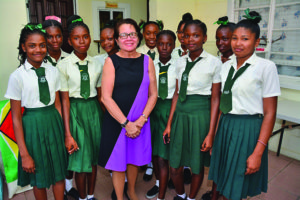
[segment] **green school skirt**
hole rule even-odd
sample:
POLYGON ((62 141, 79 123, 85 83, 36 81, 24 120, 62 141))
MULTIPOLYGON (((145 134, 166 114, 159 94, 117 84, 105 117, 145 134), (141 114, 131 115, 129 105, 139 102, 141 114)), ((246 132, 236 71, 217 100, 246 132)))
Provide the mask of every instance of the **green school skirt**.
POLYGON ((97 165, 99 153, 101 136, 102 120, 103 113, 97 98, 90 98, 86 100, 82 98, 70 98, 70 129, 72 136, 77 143, 79 148, 80 149, 69 156, 69 161, 68 170, 79 172, 92 172, 92 166, 97 165))
POLYGON ((157 102, 150 116, 151 133, 152 139, 152 153, 154 156, 158 156, 164 159, 169 160, 169 144, 164 144, 163 135, 163 133, 166 127, 169 116, 172 100, 173 99, 167 99, 163 100, 160 98, 158 98, 157 102))
POLYGON ((59 181, 64 180, 67 172, 67 155, 64 142, 64 131, 62 119, 54 105, 40 108, 26 108, 22 118, 23 127, 25 144, 31 157, 33 158, 36 167, 35 173, 27 173, 23 170, 21 156, 18 157, 18 185, 25 186, 29 184, 38 188, 47 188, 59 181))
POLYGON ((175 112, 173 118, 171 129, 170 144, 170 166, 174 168, 178 168, 182 166, 186 166, 191 167, 192 173, 197 174, 202 170, 204 166, 209 166, 210 158, 209 152, 202 152, 200 151, 202 143, 207 135, 209 130, 210 120, 210 96, 200 95, 187 95, 186 99, 183 103, 178 99, 175 112))
POLYGON ((209 174, 209 179, 214 181, 217 185, 217 190, 228 199, 239 200, 248 196, 254 196, 267 191, 268 171, 268 148, 266 148, 263 154, 259 171, 250 175, 244 175, 246 168, 246 162, 248 158, 253 152, 258 140, 263 119, 263 115, 244 115, 222 114, 220 120, 213 147, 210 169, 209 174))

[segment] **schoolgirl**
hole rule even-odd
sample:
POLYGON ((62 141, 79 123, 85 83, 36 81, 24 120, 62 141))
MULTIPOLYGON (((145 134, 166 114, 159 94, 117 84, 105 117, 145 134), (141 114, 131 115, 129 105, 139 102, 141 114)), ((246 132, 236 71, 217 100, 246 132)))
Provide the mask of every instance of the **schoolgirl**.
POLYGON ((238 22, 233 33, 231 43, 232 49, 234 53, 231 60, 226 62, 222 67, 221 73, 222 87, 222 92, 220 105, 220 109, 222 113, 220 118, 212 152, 211 164, 209 175, 209 179, 213 180, 217 185, 217 190, 227 199, 238 200, 250 196, 254 196, 267 191, 268 171, 268 150, 267 143, 272 132, 276 117, 277 98, 280 94, 280 86, 276 67, 273 62, 256 56, 255 49, 259 44, 260 40, 260 29, 258 24, 262 17, 255 11, 249 12, 248 8, 243 16, 247 18, 238 22))
POLYGON ((101 135, 102 111, 99 102, 100 98, 102 65, 96 60, 87 54, 91 42, 89 29, 80 16, 75 15, 70 17, 67 21, 69 35, 68 42, 74 49, 71 55, 59 62, 57 66, 60 72, 61 84, 61 90, 63 118, 65 126, 65 131, 68 136, 66 138, 66 146, 69 153, 69 157, 68 170, 75 171, 75 179, 80 199, 94 199, 94 192, 97 169, 98 156, 99 152, 101 135), (88 185, 88 190, 86 193, 86 182, 88 185))
POLYGON ((48 62, 49 62, 54 66, 56 66, 58 62, 68 56, 69 54, 65 52, 60 48, 63 44, 63 31, 60 18, 56 16, 46 16, 44 21, 42 25, 43 25, 43 29, 47 30, 46 31, 47 39, 47 46, 48 54, 46 57, 48 62))
POLYGON ((184 42, 184 34, 183 29, 187 21, 193 20, 193 16, 189 13, 185 13, 182 17, 182 19, 179 23, 177 29, 177 37, 180 43, 180 46, 177 47, 173 50, 172 57, 176 59, 182 56, 187 54, 188 50, 184 42))
MULTIPOLYGON (((216 31, 216 45, 219 51, 218 51, 219 58, 222 62, 223 63, 230 59, 233 54, 233 52, 231 48, 231 40, 232 34, 234 30, 235 24, 228 21, 228 17, 226 16, 218 19, 214 24, 218 24, 219 26, 216 31), (221 54, 220 56, 219 54, 220 52, 221 54)), ((216 191, 216 184, 214 183, 213 182, 212 191, 209 191, 202 195, 202 200, 217 200, 219 197, 219 192, 216 191)))
POLYGON ((158 52, 156 46, 156 36, 162 29, 163 31, 164 26, 163 22, 159 20, 155 20, 157 21, 149 21, 147 22, 141 21, 139 25, 141 30, 143 30, 143 37, 145 41, 145 44, 138 48, 137 51, 137 52, 145 54, 147 54, 151 57, 154 62, 155 58, 157 58, 158 54, 158 52))
POLYGON ((116 53, 117 51, 118 53, 118 47, 116 42, 114 39, 114 28, 116 24, 116 22, 112 20, 110 20, 110 21, 106 23, 101 31, 100 36, 100 44, 102 48, 105 52, 104 54, 94 56, 94 58, 98 60, 101 64, 103 66, 105 61, 107 57, 116 53))
POLYGON ((158 199, 164 199, 165 197, 169 174, 169 142, 167 137, 164 139, 162 134, 166 127, 169 116, 173 94, 174 94, 176 83, 176 79, 175 60, 170 57, 175 46, 176 36, 174 32, 169 30, 163 30, 156 36, 157 40, 157 47, 159 54, 159 58, 154 61, 156 76, 158 91, 158 99, 155 107, 150 116, 151 124, 152 146, 152 160, 154 168, 154 172, 156 177, 156 185, 147 192, 146 197, 150 199, 154 198, 158 194, 158 199))
POLYGON ((47 199, 47 193, 45 188, 49 188, 52 185, 54 196, 56 200, 62 200, 64 197, 64 179, 67 172, 67 158, 64 140, 64 135, 63 124, 61 116, 61 107, 58 90, 60 89, 59 74, 58 70, 45 62, 45 57, 47 53, 46 38, 45 31, 40 24, 28 23, 22 30, 20 36, 18 49, 19 53, 20 66, 10 76, 7 90, 5 97, 10 99, 14 132, 19 149, 18 174, 18 185, 23 186, 30 184, 33 188, 35 198, 39 200, 47 199), (25 107, 25 111, 22 117, 21 113, 21 107, 25 107))
POLYGON ((219 51, 218 51, 218 55, 219 55, 222 62, 223 63, 230 59, 229 57, 234 54, 233 53, 231 46, 231 38, 235 27, 235 23, 229 22, 227 16, 225 16, 220 18, 213 24, 218 24, 219 26, 216 31, 216 45, 219 51), (220 56, 219 54, 220 52, 221 54, 220 56))
MULTIPOLYGON (((44 21, 42 25, 43 25, 43 29, 46 29, 48 55, 46 57, 47 61, 53 66, 55 67, 59 61, 70 55, 61 49, 61 47, 63 44, 63 31, 60 18, 56 16, 46 16, 44 21)), ((73 186, 73 173, 72 171, 68 171, 65 181, 65 198, 67 198, 66 195, 70 195, 76 199, 78 199, 78 192, 73 186)))
POLYGON ((215 57, 203 50, 203 45, 207 39, 207 29, 205 24, 199 20, 193 20, 186 23, 184 28, 185 42, 190 54, 181 57, 176 61, 177 83, 172 102, 169 119, 165 130, 163 134, 168 134, 170 137, 170 155, 171 177, 176 188, 177 196, 173 199, 186 199, 186 195, 184 190, 183 177, 183 166, 187 166, 191 168, 192 173, 192 177, 190 193, 188 199, 195 199, 195 198, 203 180, 204 166, 209 165, 209 151, 212 145, 218 114, 220 87, 220 74, 221 62, 215 57))

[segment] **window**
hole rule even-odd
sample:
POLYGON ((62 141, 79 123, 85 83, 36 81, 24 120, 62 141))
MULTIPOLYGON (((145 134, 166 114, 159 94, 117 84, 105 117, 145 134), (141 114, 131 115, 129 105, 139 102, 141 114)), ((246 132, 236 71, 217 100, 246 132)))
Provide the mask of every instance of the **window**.
POLYGON ((100 30, 104 27, 105 23, 112 19, 117 20, 118 20, 131 17, 130 16, 130 6, 129 4, 121 3, 116 4, 116 8, 107 8, 106 6, 106 2, 97 1, 93 1, 92 3, 93 21, 93 29, 94 27, 93 33, 93 37, 94 41, 99 41, 100 39, 100 30))
POLYGON ((262 17, 262 19, 259 25, 261 29, 261 33, 260 37, 261 41, 259 46, 256 50, 257 55, 271 60, 276 63, 280 79, 281 86, 287 88, 300 90, 300 42, 299 38, 300 34, 300 0, 230 0, 228 3, 228 15, 231 21, 237 22, 242 18, 245 9, 250 8, 250 10, 254 10, 260 13, 262 17))

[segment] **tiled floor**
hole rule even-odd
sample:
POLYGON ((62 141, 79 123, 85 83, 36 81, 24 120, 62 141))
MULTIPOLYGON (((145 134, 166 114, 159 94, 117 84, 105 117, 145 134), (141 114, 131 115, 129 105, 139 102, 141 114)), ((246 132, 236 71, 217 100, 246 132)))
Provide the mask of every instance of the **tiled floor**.
MULTIPOLYGON (((258 196, 248 199, 258 200, 256 199, 269 200, 300 200, 300 162, 287 157, 280 155, 278 158, 274 152, 269 152, 269 178, 268 193, 262 194, 258 196)), ((95 197, 99 200, 109 200, 112 189, 112 182, 109 173, 104 169, 99 167, 95 193, 95 197)), ((137 194, 140 200, 146 199, 145 194, 154 184, 155 180, 153 179, 149 182, 145 182, 142 180, 143 172, 139 172, 136 188, 137 194)), ((13 197, 12 200, 34 200, 33 191, 31 190, 24 193, 18 194, 13 197)), ((203 184, 196 199, 198 200, 201 199, 202 194, 210 189, 211 183, 207 181, 207 170, 206 170, 203 184)), ((175 195, 175 190, 168 190, 165 199, 168 200, 172 200, 175 195)), ((48 190, 48 200, 54 200, 54 198, 51 190, 48 190)), ((7 194, 7 189, 4 185, 4 200, 8 199, 7 194)), ((186 185, 186 190, 188 194, 189 188, 188 184, 186 185)), ((70 200, 73 198, 68 198, 70 200)))

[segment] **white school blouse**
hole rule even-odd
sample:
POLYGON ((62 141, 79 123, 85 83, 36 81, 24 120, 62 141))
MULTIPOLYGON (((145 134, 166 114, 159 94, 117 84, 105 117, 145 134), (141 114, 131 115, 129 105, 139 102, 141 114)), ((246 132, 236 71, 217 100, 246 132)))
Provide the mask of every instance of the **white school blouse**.
MULTIPOLYGON (((281 94, 280 89, 280 85, 276 65, 272 61, 259 57, 254 53, 249 59, 244 62, 241 68, 247 63, 251 64, 247 69, 235 82, 232 88, 232 110, 228 113, 235 114, 247 114, 251 115, 256 114, 263 114, 263 98, 278 96, 281 94)), ((231 59, 223 64, 221 69, 222 91, 223 92, 224 85, 231 67, 232 65, 235 70, 233 77, 237 71, 237 64, 235 55, 233 55, 231 59)))
POLYGON ((69 56, 71 54, 64 52, 61 48, 61 54, 58 60, 56 62, 55 58, 51 57, 48 53, 48 55, 54 63, 58 63, 59 62, 63 59, 69 56))
POLYGON ((80 60, 73 52, 70 55, 58 63, 57 68, 59 69, 60 75, 61 87, 60 91, 65 92, 69 92, 69 97, 80 98, 82 98, 80 94, 81 77, 80 73, 79 68, 76 63, 78 61, 80 65, 84 65, 88 62, 88 71, 90 79, 90 97, 94 97, 97 96, 97 89, 95 88, 101 87, 101 80, 103 64, 102 66, 99 62, 99 61, 88 55, 84 60, 80 60))
POLYGON ((93 58, 99 61, 102 66, 104 66, 105 61, 108 56, 108 54, 106 53, 103 54, 94 56, 93 58))
POLYGON ((48 105, 41 103, 39 97, 39 93, 38 78, 35 71, 30 68, 34 67, 26 60, 25 63, 18 68, 11 74, 9 79, 8 86, 5 96, 5 98, 16 100, 21 100, 21 107, 32 108, 37 108, 46 106, 51 105, 55 102, 55 94, 60 88, 59 71, 54 67, 50 64, 43 62, 41 66, 45 68, 45 75, 48 83, 50 95, 50 101, 48 105))
POLYGON ((155 58, 154 60, 158 58, 159 56, 159 55, 158 51, 156 47, 152 49, 151 49, 145 44, 143 45, 136 49, 138 50, 135 50, 139 53, 146 54, 146 56, 149 50, 150 50, 151 53, 155 52, 155 58))
MULTIPOLYGON (((188 77, 187 95, 195 95, 193 94, 202 95, 211 95, 211 90, 213 82, 214 83, 220 83, 221 81, 220 72, 222 63, 221 62, 218 58, 210 54, 203 50, 203 51, 199 57, 202 57, 202 59, 196 63, 194 67, 191 70, 188 77)), ((186 66, 186 60, 188 59, 190 63, 192 61, 190 60, 189 55, 185 55, 179 58, 178 58, 175 64, 176 65, 176 69, 178 84, 178 94, 180 90, 181 78, 186 66)), ((194 59, 197 60, 198 58, 194 59)))
MULTIPOLYGON (((176 69, 175 62, 176 60, 172 58, 172 59, 168 61, 165 65, 163 64, 157 59, 154 61, 155 71, 157 83, 157 89, 159 92, 159 72, 160 66, 159 68, 159 63, 161 63, 162 66, 166 66, 166 65, 171 64, 168 69, 167 76, 168 74, 168 97, 167 95, 166 99, 172 99, 173 97, 176 86, 176 69)), ((159 98, 159 93, 158 96, 159 98)))

